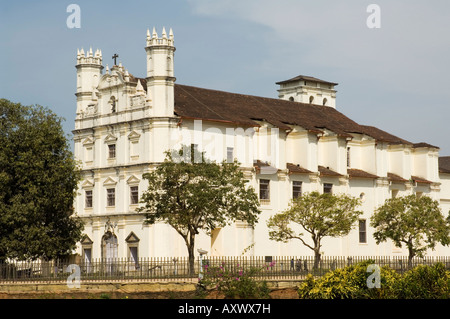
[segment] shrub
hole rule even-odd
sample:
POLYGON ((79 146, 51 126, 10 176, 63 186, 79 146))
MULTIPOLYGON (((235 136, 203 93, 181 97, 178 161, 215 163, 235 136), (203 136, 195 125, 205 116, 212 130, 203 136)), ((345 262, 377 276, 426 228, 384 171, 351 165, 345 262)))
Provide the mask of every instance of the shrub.
POLYGON ((397 281, 394 286, 397 298, 406 299, 446 299, 450 298, 450 274, 442 263, 438 263, 432 266, 419 265, 404 274, 401 280, 397 281))
POLYGON ((400 278, 400 275, 388 267, 382 267, 380 270, 380 278, 381 288, 369 288, 367 284, 367 280, 371 273, 367 271, 368 266, 375 263, 369 260, 357 264, 340 269, 335 270, 326 274, 322 277, 315 279, 312 275, 308 275, 304 283, 299 287, 298 292, 300 298, 307 299, 363 299, 371 298, 375 299, 390 298, 395 298, 392 287, 394 282, 400 278))
MULTIPOLYGON (((269 294, 270 290, 267 285, 267 281, 262 281, 255 279, 255 276, 261 269, 253 267, 248 269, 244 269, 238 265, 233 269, 229 269, 223 264, 219 267, 210 267, 207 265, 204 266, 204 276, 200 283, 202 285, 207 288, 217 289, 219 292, 223 293, 226 299, 234 299, 238 298, 243 299, 264 299, 269 298, 269 294)), ((272 267, 274 263, 271 263, 267 268, 272 267)))

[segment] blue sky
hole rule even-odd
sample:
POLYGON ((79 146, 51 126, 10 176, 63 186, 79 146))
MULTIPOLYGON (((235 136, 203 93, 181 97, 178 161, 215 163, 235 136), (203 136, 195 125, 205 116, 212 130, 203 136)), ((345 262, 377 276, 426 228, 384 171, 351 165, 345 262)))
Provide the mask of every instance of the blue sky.
POLYGON ((337 109, 360 124, 373 125, 412 142, 426 142, 441 147, 440 155, 450 155, 450 127, 448 123, 450 112, 450 1, 398 0, 394 1, 330 0, 305 1, 301 0, 186 0, 144 1, 140 0, 118 1, 12 1, 0 0, 0 97, 24 104, 38 104, 46 106, 65 119, 64 128, 69 135, 74 126, 76 78, 75 64, 77 48, 102 49, 104 65, 112 65, 111 55, 118 52, 120 61, 134 76, 145 77, 145 47, 146 30, 155 27, 160 34, 163 26, 174 29, 176 49, 175 68, 177 83, 227 91, 277 98, 276 82, 303 74, 338 83, 337 109), (66 24, 67 16, 66 7, 72 3, 79 4, 81 11, 81 28, 69 29, 66 24), (372 2, 381 8, 381 29, 370 29, 365 22, 370 14, 365 10, 372 2))

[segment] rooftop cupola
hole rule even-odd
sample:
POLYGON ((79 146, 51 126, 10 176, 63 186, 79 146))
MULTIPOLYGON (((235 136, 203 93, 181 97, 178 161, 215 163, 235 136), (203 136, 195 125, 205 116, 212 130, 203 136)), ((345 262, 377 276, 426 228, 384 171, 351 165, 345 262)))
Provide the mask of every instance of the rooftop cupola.
POLYGON ((279 98, 281 99, 309 104, 322 105, 336 108, 336 90, 334 89, 337 83, 330 82, 322 80, 309 76, 300 75, 291 79, 275 83, 280 86, 279 91, 279 98))

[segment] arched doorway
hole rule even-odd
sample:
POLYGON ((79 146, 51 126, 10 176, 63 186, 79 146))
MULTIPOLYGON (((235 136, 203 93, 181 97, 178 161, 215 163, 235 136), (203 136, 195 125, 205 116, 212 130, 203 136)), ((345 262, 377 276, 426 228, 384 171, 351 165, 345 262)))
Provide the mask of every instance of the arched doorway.
POLYGON ((110 231, 108 231, 103 235, 102 240, 102 245, 101 249, 102 257, 102 261, 105 265, 105 270, 108 272, 113 272, 115 267, 114 266, 115 262, 117 262, 118 254, 118 245, 117 236, 113 233, 110 231))

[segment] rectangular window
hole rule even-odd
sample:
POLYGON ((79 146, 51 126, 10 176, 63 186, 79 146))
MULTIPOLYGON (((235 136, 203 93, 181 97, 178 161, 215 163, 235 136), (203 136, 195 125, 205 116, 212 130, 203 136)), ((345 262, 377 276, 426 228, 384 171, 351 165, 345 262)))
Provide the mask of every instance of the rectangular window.
POLYGON ((129 249, 129 256, 131 261, 137 263, 138 261, 138 247, 134 246, 130 246, 129 249))
POLYGON ((115 158, 116 156, 116 145, 114 144, 109 144, 108 147, 109 154, 108 154, 110 159, 115 158))
POLYGON ((351 167, 350 154, 350 147, 347 147, 347 167, 349 168, 351 167))
POLYGON ((392 190, 391 193, 391 198, 396 198, 398 194, 399 190, 392 190))
POLYGON ((92 162, 93 160, 93 148, 91 147, 86 147, 85 150, 85 162, 92 162))
POLYGON ((138 186, 131 186, 130 189, 130 202, 132 205, 140 203, 139 202, 139 195, 138 186))
POLYGON ((302 191, 302 182, 300 181, 293 181, 293 199, 301 197, 302 191))
POLYGON ((270 200, 270 180, 262 179, 260 179, 260 199, 263 200, 270 200))
POLYGON ((107 189, 107 206, 111 207, 115 206, 115 189, 113 188, 111 189, 107 189))
POLYGON ((227 163, 233 163, 234 159, 234 148, 232 147, 227 147, 227 163))
POLYGON ((361 219, 360 221, 359 219, 359 242, 362 243, 367 243, 366 225, 366 220, 361 219))
POLYGON ((324 186, 323 192, 326 194, 332 194, 332 190, 333 184, 325 183, 324 186))
POLYGON ((191 144, 190 147, 190 155, 191 163, 200 163, 201 161, 201 155, 199 152, 198 148, 198 144, 191 144))
POLYGON ((86 190, 85 193, 85 208, 92 208, 93 206, 93 194, 92 190, 86 190))
POLYGON ((90 264, 92 259, 92 249, 90 248, 84 248, 83 251, 84 258, 83 258, 85 263, 90 264))

